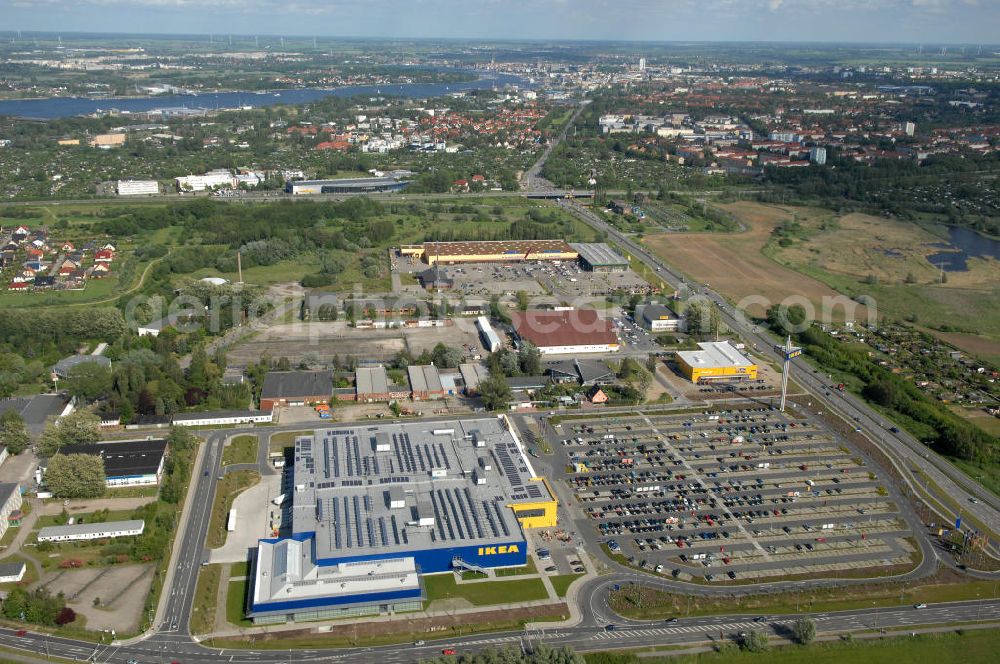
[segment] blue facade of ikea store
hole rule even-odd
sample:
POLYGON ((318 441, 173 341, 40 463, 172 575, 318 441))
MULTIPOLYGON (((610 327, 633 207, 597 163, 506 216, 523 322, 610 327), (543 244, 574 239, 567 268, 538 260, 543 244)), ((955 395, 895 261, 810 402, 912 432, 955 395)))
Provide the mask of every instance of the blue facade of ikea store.
POLYGON ((484 567, 524 566, 527 562, 527 547, 524 540, 517 540, 501 545, 482 547, 477 545, 448 547, 409 551, 398 551, 386 553, 319 559, 315 563, 320 566, 330 566, 342 563, 372 561, 389 558, 413 557, 419 574, 428 574, 452 570, 452 561, 456 556, 465 562, 484 567))
MULTIPOLYGON (((452 570, 452 559, 457 557, 468 563, 485 567, 499 567, 522 566, 527 564, 527 545, 525 539, 521 538, 500 544, 485 546, 474 545, 468 546, 441 547, 421 550, 398 550, 381 553, 356 556, 340 556, 320 559, 315 553, 315 532, 294 533, 291 539, 302 542, 310 541, 313 545, 313 558, 318 566, 331 566, 343 563, 362 562, 413 556, 418 573, 425 574, 442 572, 452 570)), ((281 539, 265 539, 264 542, 277 543, 281 539)))
POLYGON ((418 599, 422 597, 421 587, 410 590, 392 591, 334 597, 321 597, 309 599, 277 602, 271 602, 253 603, 251 612, 301 611, 305 609, 316 609, 340 607, 346 605, 384 603, 407 599, 418 599))

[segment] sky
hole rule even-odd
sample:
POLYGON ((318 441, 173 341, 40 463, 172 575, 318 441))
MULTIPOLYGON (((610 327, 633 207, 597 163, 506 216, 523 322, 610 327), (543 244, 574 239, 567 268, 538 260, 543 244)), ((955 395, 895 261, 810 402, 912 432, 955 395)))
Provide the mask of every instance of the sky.
POLYGON ((1000 0, 0 0, 0 25, 7 30, 85 32, 198 33, 413 38, 636 40, 641 41, 756 41, 931 43, 997 43, 1000 39, 1000 0))

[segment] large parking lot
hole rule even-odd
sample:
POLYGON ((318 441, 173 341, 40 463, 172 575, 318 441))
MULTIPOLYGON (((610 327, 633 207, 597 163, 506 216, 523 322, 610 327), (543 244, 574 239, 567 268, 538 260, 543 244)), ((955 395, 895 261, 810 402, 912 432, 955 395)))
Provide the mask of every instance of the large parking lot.
POLYGON ((912 566, 915 549, 908 526, 873 469, 843 443, 813 423, 748 403, 705 412, 566 419, 554 427, 557 460, 565 469, 565 479, 576 497, 574 509, 581 509, 603 543, 629 565, 682 580, 705 582, 743 582, 811 575, 874 576, 912 566))
MULTIPOLYGON (((577 297, 594 297, 607 295, 621 289, 638 292, 648 288, 648 283, 631 270, 611 273, 590 272, 582 269, 576 262, 562 261, 537 261, 533 262, 492 263, 465 263, 454 265, 443 265, 444 270, 454 281, 453 294, 463 296, 512 295, 518 291, 524 291, 530 295, 548 294, 577 297)), ((425 270, 429 267, 422 262, 405 259, 397 264, 396 270, 402 274, 414 274, 425 270)))

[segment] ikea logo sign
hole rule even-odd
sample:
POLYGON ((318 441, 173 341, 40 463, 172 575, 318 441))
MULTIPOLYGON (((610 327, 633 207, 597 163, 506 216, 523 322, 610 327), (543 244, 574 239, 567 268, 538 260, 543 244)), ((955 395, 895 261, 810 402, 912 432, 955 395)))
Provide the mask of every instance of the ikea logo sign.
POLYGON ((478 547, 478 556, 491 555, 519 553, 519 546, 515 544, 513 545, 492 546, 486 547, 478 547))

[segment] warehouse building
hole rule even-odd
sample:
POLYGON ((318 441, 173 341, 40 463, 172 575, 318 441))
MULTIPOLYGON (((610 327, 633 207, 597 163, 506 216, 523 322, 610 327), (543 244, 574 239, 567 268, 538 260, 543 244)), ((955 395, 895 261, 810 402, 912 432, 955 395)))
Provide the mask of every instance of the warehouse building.
POLYGON ((512 324, 520 341, 528 341, 537 346, 543 355, 552 354, 569 354, 617 352, 621 347, 611 320, 600 318, 596 310, 590 309, 574 309, 557 311, 536 311, 516 312, 512 314, 512 324))
POLYGON ((406 387, 394 384, 390 379, 384 367, 378 366, 369 368, 358 368, 355 373, 356 401, 369 403, 376 402, 385 402, 406 398, 411 394, 406 387))
POLYGON ((436 366, 432 365, 412 365, 407 367, 412 399, 419 400, 442 399, 445 395, 440 374, 436 366))
POLYGON ((583 269, 594 272, 623 272, 629 269, 629 261, 613 250, 605 243, 571 243, 570 245, 579 255, 579 261, 583 269))
POLYGON ((478 316, 476 323, 481 342, 486 350, 491 353, 498 351, 503 346, 500 338, 494 329, 486 316, 478 316))
POLYGON ((162 439, 127 441, 104 441, 91 444, 81 444, 72 446, 72 453, 99 456, 103 459, 107 484, 109 488, 133 486, 144 486, 157 485, 162 477, 167 440, 162 439))
POLYGON ((140 195, 155 195, 159 194, 159 183, 155 180, 118 180, 116 184, 116 191, 119 196, 140 195))
POLYGON ((286 184, 286 192, 293 195, 316 194, 346 194, 385 193, 401 191, 410 183, 389 177, 375 178, 338 179, 332 180, 309 180, 291 181, 286 184))
POLYGON ((236 180, 231 171, 224 169, 216 169, 201 175, 192 175, 176 177, 175 184, 178 191, 203 191, 218 188, 232 188, 236 186, 236 180))
POLYGON ((459 366, 460 375, 464 386, 464 391, 467 396, 473 396, 477 393, 480 382, 489 378, 489 372, 487 368, 481 364, 477 363, 464 363, 459 366))
POLYGON ((303 405, 328 402, 333 392, 333 380, 332 373, 328 371, 270 371, 265 376, 261 391, 260 410, 273 410, 274 406, 295 405, 303 405))
POLYGON ((647 304, 636 307, 635 320, 643 327, 652 332, 675 332, 680 330, 681 324, 681 319, 669 308, 660 304, 647 304))
POLYGON ((233 410, 231 411, 215 411, 177 414, 173 416, 172 423, 176 426, 226 426, 242 424, 249 424, 268 423, 272 422, 273 415, 271 410, 233 410))
POLYGON ((703 342, 698 344, 701 350, 695 351, 680 351, 676 353, 679 366, 684 375, 694 383, 707 382, 720 380, 737 381, 756 380, 758 366, 727 342, 703 342))
POLYGON ((43 527, 38 531, 37 542, 49 542, 82 541, 142 535, 144 528, 144 520, 128 520, 124 521, 97 523, 81 523, 72 525, 52 526, 43 527))
POLYGON ((429 423, 413 422, 377 426, 357 425, 319 431, 296 439, 290 537, 260 540, 251 575, 253 582, 248 611, 256 625, 419 610, 424 596, 420 578, 424 574, 520 566, 527 563, 526 529, 556 526, 557 501, 547 481, 535 473, 514 428, 505 417, 429 423))
POLYGON ((478 262, 513 262, 550 260, 555 261, 575 261, 579 253, 563 240, 530 240, 526 241, 506 240, 490 241, 426 242, 422 245, 410 245, 401 247, 400 254, 417 256, 429 265, 478 262))

